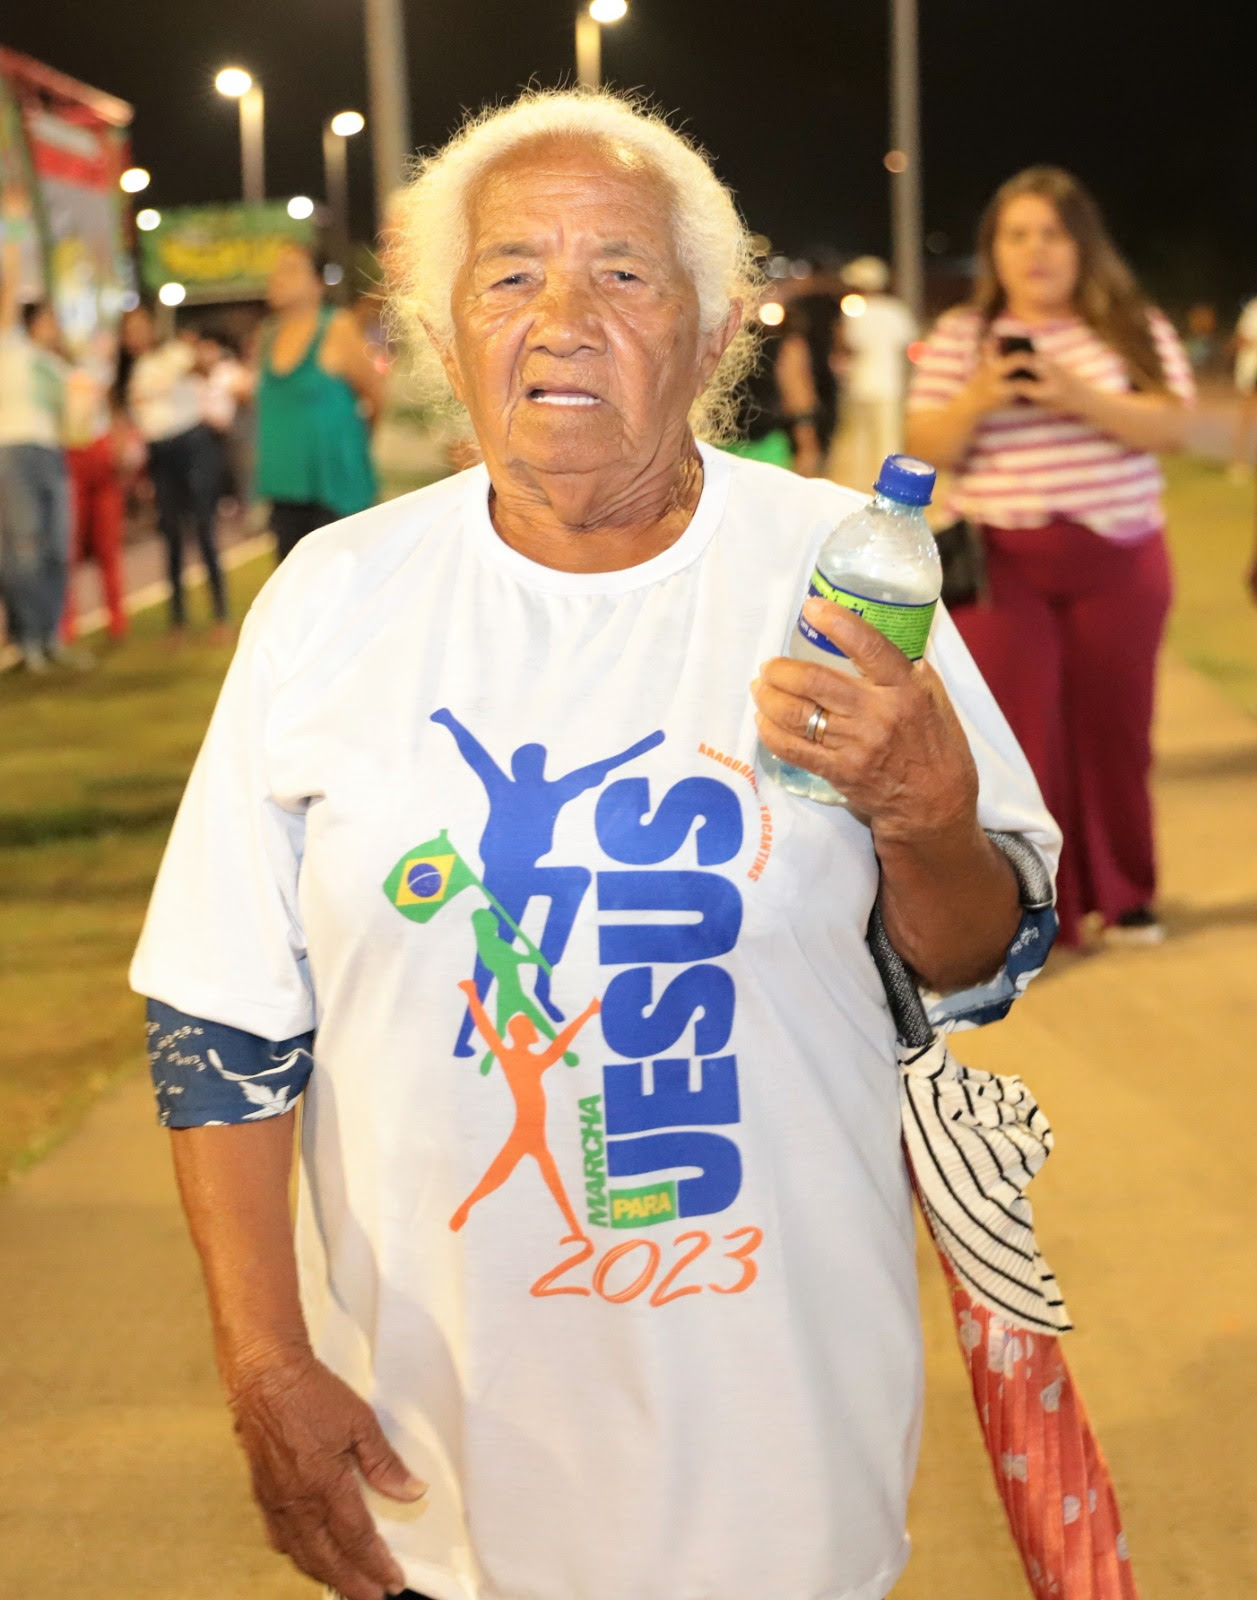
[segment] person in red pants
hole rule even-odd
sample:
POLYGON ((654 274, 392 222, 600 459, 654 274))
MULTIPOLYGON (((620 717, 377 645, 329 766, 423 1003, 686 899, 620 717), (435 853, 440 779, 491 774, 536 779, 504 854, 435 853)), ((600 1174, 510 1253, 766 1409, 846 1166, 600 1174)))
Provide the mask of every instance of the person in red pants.
MULTIPOLYGON (((107 612, 109 636, 116 641, 125 637, 129 621, 125 610, 122 559, 125 496, 119 468, 119 421, 111 416, 108 393, 112 361, 109 352, 101 351, 99 361, 86 361, 75 367, 67 379, 66 425, 68 444, 66 455, 70 478, 72 519, 71 572, 90 558, 97 564, 107 612)), ((72 582, 68 587, 60 630, 63 641, 74 641, 79 627, 72 582)))
POLYGON ((1032 765, 1065 840, 1057 895, 1061 940, 1078 945, 1088 917, 1097 913, 1112 941, 1154 943, 1164 936, 1156 908, 1157 876, 1149 779, 1156 662, 1171 596, 1158 454, 1181 446, 1194 387, 1187 355, 1165 316, 1146 302, 1110 239, 1095 201, 1075 178, 1059 169, 1039 166, 1013 177, 994 196, 979 226, 977 279, 972 303, 944 314, 927 339, 909 391, 906 449, 954 473, 952 512, 980 528, 987 550, 989 591, 983 603, 957 609, 955 620, 1032 765))
MULTIPOLYGON (((72 492, 73 526, 73 568, 92 558, 98 567, 107 611, 109 637, 117 642, 126 636, 128 624, 124 603, 122 567, 123 491, 115 466, 113 434, 107 434, 87 445, 71 448, 67 453, 72 492)), ((78 620, 72 585, 68 588, 61 637, 70 642, 77 636, 78 620)))

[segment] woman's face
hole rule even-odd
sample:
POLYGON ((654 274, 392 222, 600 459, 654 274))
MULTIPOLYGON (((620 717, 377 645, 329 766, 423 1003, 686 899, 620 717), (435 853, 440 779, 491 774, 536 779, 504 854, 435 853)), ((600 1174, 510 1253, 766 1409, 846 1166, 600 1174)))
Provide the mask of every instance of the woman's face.
POLYGON ((279 312, 303 307, 320 301, 322 293, 322 284, 313 262, 306 252, 298 248, 283 248, 278 254, 267 283, 267 299, 271 308, 279 312))
POLYGON ((1043 315, 1064 313, 1071 309, 1079 275, 1078 246, 1063 224, 1054 204, 1042 196, 1026 193, 1007 202, 999 213, 993 244, 995 271, 1011 311, 1043 315))
POLYGON ((33 343, 47 350, 55 349, 58 343, 59 331, 55 313, 50 304, 44 303, 32 317, 28 329, 28 335, 33 343))
POLYGON ((678 258, 669 195, 658 177, 631 153, 548 141, 516 152, 486 173, 471 197, 468 252, 453 293, 454 338, 442 356, 458 397, 467 405, 488 465, 526 482, 541 474, 603 473, 626 484, 656 469, 666 471, 687 452, 689 410, 736 328, 737 315, 713 334, 700 334, 697 292, 678 258))
POLYGON ((120 335, 122 346, 131 356, 139 356, 151 348, 155 341, 154 323, 151 314, 144 308, 138 308, 125 314, 122 320, 120 335))

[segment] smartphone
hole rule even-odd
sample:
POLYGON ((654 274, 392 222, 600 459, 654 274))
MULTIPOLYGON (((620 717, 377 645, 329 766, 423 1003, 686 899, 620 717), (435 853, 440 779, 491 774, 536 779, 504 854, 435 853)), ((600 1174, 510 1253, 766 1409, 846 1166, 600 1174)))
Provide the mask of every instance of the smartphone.
MULTIPOLYGON (((1023 336, 1001 336, 998 341, 999 352, 1004 357, 1020 353, 1033 354, 1036 349, 1031 338, 1023 336)), ((1026 368, 1014 369, 1009 376, 1014 379, 1037 382, 1037 375, 1031 370, 1026 368)))

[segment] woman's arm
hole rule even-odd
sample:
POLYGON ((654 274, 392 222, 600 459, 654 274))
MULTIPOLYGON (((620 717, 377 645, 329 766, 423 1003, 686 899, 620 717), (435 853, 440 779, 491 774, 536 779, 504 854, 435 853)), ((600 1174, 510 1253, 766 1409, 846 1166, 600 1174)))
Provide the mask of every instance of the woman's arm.
POLYGON ((905 450, 941 469, 954 468, 963 460, 974 432, 985 416, 1014 402, 1017 391, 1010 375, 1014 369, 1025 364, 1025 356, 1000 357, 992 346, 982 348, 974 374, 955 397, 942 406, 908 412, 905 421, 905 450))
POLYGON ((29 225, 20 190, 14 186, 5 189, 0 199, 0 333, 7 333, 17 326, 19 315, 18 297, 21 265, 20 235, 23 228, 29 225))
POLYGON ((326 370, 343 378, 366 402, 373 418, 379 413, 385 398, 388 376, 378 370, 366 341, 348 312, 338 311, 332 319, 325 337, 322 355, 322 364, 326 370))
POLYGON ((795 470, 803 476, 817 476, 821 471, 822 455, 816 423, 816 414, 819 403, 806 340, 796 333, 784 339, 779 349, 775 371, 785 422, 791 433, 795 448, 795 470))
POLYGON ((216 1355, 271 1542, 311 1576, 335 1588, 348 1600, 379 1600, 404 1586, 404 1576, 375 1530, 362 1498, 359 1477, 392 1500, 415 1501, 426 1491, 391 1448, 371 1408, 314 1357, 299 1303, 288 1195, 293 1149, 293 1120, 286 1115, 250 1123, 178 1129, 172 1133, 175 1170, 184 1208, 203 1269, 211 1309, 216 1355))
POLYGON ((1018 395, 1045 410, 1077 416, 1132 449, 1154 453, 1174 452, 1184 445, 1189 418, 1188 409, 1180 397, 1171 393, 1109 393, 1099 390, 1069 370, 1036 353, 1018 357, 1020 364, 1038 373, 1037 381, 1019 380, 1012 386, 1018 395))

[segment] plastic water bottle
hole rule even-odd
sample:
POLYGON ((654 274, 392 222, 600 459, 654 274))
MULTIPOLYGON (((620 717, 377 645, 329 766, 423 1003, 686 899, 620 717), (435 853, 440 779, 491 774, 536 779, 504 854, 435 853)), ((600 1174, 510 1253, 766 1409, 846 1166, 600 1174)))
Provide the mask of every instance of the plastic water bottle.
MULTIPOLYGON (((925 516, 937 474, 926 462, 901 454, 885 458, 870 503, 845 518, 824 541, 807 593, 829 600, 860 614, 914 661, 923 657, 943 578, 936 543, 925 516)), ((845 805, 845 799, 827 780, 776 757, 761 743, 759 753, 763 771, 789 791, 828 805, 845 805)), ((858 670, 844 654, 800 614, 788 648, 790 656, 849 671, 858 670)))

